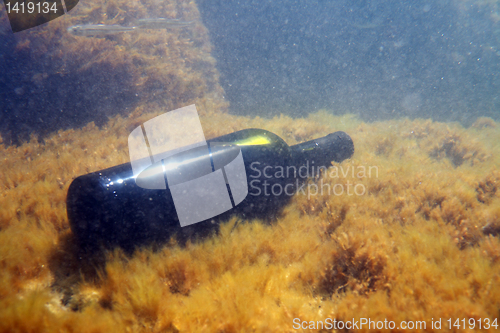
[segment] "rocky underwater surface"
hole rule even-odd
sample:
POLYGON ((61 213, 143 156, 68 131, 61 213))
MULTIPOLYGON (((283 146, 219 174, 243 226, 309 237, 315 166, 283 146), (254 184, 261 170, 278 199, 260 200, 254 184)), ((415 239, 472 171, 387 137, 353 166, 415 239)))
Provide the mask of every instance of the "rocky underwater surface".
MULTIPOLYGON (((144 3, 140 1, 95 0, 91 6, 80 3, 73 14, 12 36, 2 5, 0 11, 0 39, 5 47, 0 64, 5 70, 0 80, 0 107, 4 111, 0 116, 0 278, 0 332, 292 332, 306 327, 312 331, 324 331, 318 323, 330 319, 344 322, 369 318, 373 321, 425 321, 419 331, 478 330, 480 323, 500 317, 500 124, 489 118, 480 118, 470 127, 424 119, 404 118, 368 123, 352 115, 332 115, 343 110, 321 110, 303 118, 284 115, 264 119, 251 112, 238 116, 229 113, 209 39, 195 3, 187 0, 144 3), (196 103, 207 140, 245 128, 263 128, 278 135, 291 145, 321 137, 336 131, 346 131, 355 143, 354 157, 332 167, 320 178, 311 180, 274 221, 232 219, 222 225, 219 233, 181 245, 174 238, 167 244, 142 247, 129 255, 119 248, 96 254, 87 253, 79 248, 69 227, 66 211, 66 195, 73 178, 129 161, 127 135, 146 121, 165 112, 196 103), (130 25, 133 20, 152 17, 179 19, 195 23, 189 29, 113 35, 97 39, 67 33, 68 27, 84 24, 130 25), (448 319, 468 323, 472 318, 476 327, 447 327, 448 319), (442 317, 441 330, 432 324, 442 317)), ((368 331, 368 326, 350 330, 368 331)), ((269 113, 280 113, 283 107, 269 113)))
POLYGON ((84 128, 57 132, 41 144, 35 139, 18 147, 1 145, 3 158, 0 185, 0 263, 2 268, 0 288, 0 331, 38 331, 121 332, 125 331, 182 332, 293 331, 295 317, 303 321, 346 320, 365 318, 396 321, 423 320, 431 332, 431 318, 476 318, 498 318, 500 265, 499 131, 494 121, 483 117, 467 130, 458 124, 406 119, 365 123, 352 116, 334 116, 324 111, 297 120, 284 116, 268 119, 216 114, 201 117, 207 139, 241 129, 255 127, 270 130, 292 144, 315 138, 337 130, 344 130, 353 138, 356 148, 353 158, 330 168, 322 178, 310 181, 306 192, 297 194, 276 222, 230 220, 223 224, 219 234, 180 246, 173 240, 167 245, 140 248, 129 257, 119 249, 91 257, 78 249, 68 225, 65 208, 66 193, 71 180, 79 175, 128 161, 126 137, 130 129, 162 112, 147 113, 139 107, 127 117, 115 116, 101 129, 92 124, 84 128), (314 193, 314 185, 334 187, 351 183, 350 191, 314 193))

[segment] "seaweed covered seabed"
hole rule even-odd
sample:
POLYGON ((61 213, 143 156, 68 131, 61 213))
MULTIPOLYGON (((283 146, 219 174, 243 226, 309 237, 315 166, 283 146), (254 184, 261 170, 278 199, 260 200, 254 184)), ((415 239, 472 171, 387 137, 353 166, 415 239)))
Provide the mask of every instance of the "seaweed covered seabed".
POLYGON ((309 184, 362 184, 363 195, 296 195, 276 222, 230 220, 223 224, 219 234, 180 246, 173 241, 161 247, 141 248, 128 257, 119 248, 92 259, 82 257, 69 228, 65 208, 66 193, 72 179, 82 174, 127 162, 127 136, 134 127, 165 111, 137 108, 129 116, 113 116, 101 129, 92 123, 83 128, 60 131, 47 137, 42 145, 34 138, 19 146, 1 145, 0 202, 0 332, 293 332, 293 318, 310 321, 323 321, 327 318, 342 320, 369 318, 373 320, 425 320, 429 332, 431 318, 498 318, 500 305, 500 172, 498 123, 483 117, 468 129, 458 124, 406 119, 366 123, 353 116, 334 116, 324 110, 299 120, 284 116, 269 119, 216 114, 200 116, 207 137, 211 138, 241 129, 255 127, 270 130, 293 144, 343 129, 353 137, 356 149, 353 158, 331 168, 323 178, 311 180, 309 184))

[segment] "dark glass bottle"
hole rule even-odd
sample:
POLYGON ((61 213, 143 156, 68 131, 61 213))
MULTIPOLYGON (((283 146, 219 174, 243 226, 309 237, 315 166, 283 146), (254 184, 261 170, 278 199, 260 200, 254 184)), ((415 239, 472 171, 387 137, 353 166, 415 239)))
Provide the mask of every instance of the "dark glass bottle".
MULTIPOLYGON (((135 246, 167 241, 171 236, 176 236, 180 243, 194 236, 202 236, 218 229, 218 223, 236 213, 245 218, 273 218, 290 199, 307 178, 318 174, 320 167, 327 167, 331 165, 331 161, 340 162, 352 156, 355 148, 351 139, 345 132, 335 132, 324 137, 292 146, 288 146, 281 138, 270 132, 259 129, 246 129, 207 141, 210 150, 194 149, 168 158, 156 167, 152 166, 148 172, 165 180, 166 186, 162 189, 150 189, 142 187, 138 176, 134 175, 131 162, 78 177, 71 183, 67 197, 67 211, 71 228, 83 248, 100 246, 111 247, 117 245, 131 251, 135 246), (232 208, 217 216, 187 226, 181 227, 173 196, 174 183, 178 184, 210 174, 220 169, 223 169, 224 178, 231 202, 232 208), (227 169, 227 163, 233 160, 241 152, 246 177, 243 181, 248 189, 248 193, 245 197, 234 185, 235 181, 227 169), (211 163, 210 170, 201 170, 200 163, 204 158, 211 163), (170 165, 176 166, 173 170, 170 165)), ((197 210, 199 200, 186 196, 184 202, 188 212, 197 210)), ((208 191, 206 195, 214 195, 208 191)))

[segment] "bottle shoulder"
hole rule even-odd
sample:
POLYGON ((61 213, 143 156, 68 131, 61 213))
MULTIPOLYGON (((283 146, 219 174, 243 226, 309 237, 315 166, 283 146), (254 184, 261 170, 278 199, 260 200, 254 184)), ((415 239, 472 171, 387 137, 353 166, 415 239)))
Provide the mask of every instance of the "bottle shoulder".
POLYGON ((261 146, 266 145, 289 146, 282 138, 275 134, 269 131, 263 129, 253 128, 248 128, 215 138, 206 141, 211 142, 225 142, 235 144, 239 146, 261 146))
POLYGON ((238 146, 241 150, 245 159, 247 162, 261 159, 270 164, 272 160, 276 160, 276 162, 283 163, 289 159, 291 155, 291 148, 281 137, 269 131, 255 128, 251 128, 238 131, 206 141, 211 145, 214 143, 225 143, 238 146))

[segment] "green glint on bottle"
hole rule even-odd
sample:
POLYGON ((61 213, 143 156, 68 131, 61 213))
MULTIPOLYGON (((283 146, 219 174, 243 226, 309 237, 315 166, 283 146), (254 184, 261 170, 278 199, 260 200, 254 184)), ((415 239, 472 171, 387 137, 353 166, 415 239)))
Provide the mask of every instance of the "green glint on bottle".
POLYGON ((317 176, 320 170, 330 167, 332 161, 339 163, 351 157, 354 152, 354 146, 350 136, 343 132, 335 132, 321 138, 291 146, 278 136, 268 131, 260 129, 246 129, 206 141, 208 146, 190 149, 166 158, 137 173, 132 163, 127 163, 78 177, 70 185, 67 198, 67 211, 71 228, 82 247, 87 248, 119 246, 129 251, 142 244, 162 243, 174 236, 181 242, 193 237, 202 236, 218 230, 218 223, 235 214, 247 219, 254 218, 273 219, 308 178, 317 176))

